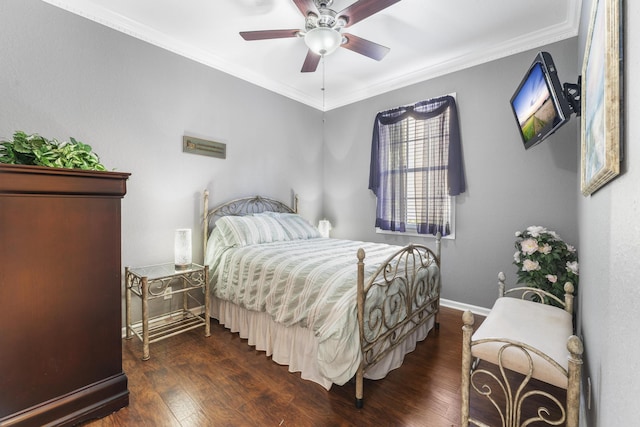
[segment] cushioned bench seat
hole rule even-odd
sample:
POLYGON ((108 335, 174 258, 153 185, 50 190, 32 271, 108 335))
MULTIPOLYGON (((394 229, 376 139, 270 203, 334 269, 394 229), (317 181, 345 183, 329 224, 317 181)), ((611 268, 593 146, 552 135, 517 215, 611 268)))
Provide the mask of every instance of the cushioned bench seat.
POLYGON ((543 422, 548 425, 578 426, 580 394, 580 380, 583 348, 581 340, 573 334, 572 314, 573 310, 573 284, 565 283, 565 301, 537 288, 521 287, 505 290, 505 274, 499 273, 499 297, 483 323, 473 332, 474 316, 469 310, 463 314, 462 379, 461 386, 462 401, 461 412, 461 425, 465 427, 471 423, 475 425, 487 425, 470 416, 471 396, 472 388, 476 397, 489 399, 501 416, 503 427, 528 425, 534 422, 543 422), (548 404, 559 409, 559 415, 551 417, 547 407, 541 405, 534 411, 536 415, 523 421, 523 405, 536 404, 528 398, 535 395, 545 396, 548 404), (530 377, 567 390, 565 403, 541 390, 531 390, 530 377), (501 367, 501 378, 472 362, 473 359, 486 361, 501 367), (510 384, 514 381, 508 378, 502 368, 524 374, 521 384, 510 384), (501 389, 505 392, 504 402, 496 400, 493 392, 501 389), (531 297, 539 301, 553 300, 563 308, 532 301, 531 297), (507 294, 520 295, 520 298, 509 298, 507 294))
MULTIPOLYGON (((489 315, 473 335, 472 341, 476 342, 488 338, 501 338, 526 344, 536 349, 550 357, 567 371, 569 353, 567 349, 567 339, 573 333, 572 320, 571 314, 559 308, 521 299, 504 297, 497 299, 489 315)), ((534 367, 532 376, 541 381, 567 389, 567 376, 553 366, 542 357, 535 353, 531 355, 534 367)), ((504 351, 502 366, 522 374, 527 374, 529 370, 529 363, 524 353, 513 348, 504 351)), ((500 347, 505 343, 492 341, 477 344, 472 347, 472 356, 499 365, 498 356, 500 347)))

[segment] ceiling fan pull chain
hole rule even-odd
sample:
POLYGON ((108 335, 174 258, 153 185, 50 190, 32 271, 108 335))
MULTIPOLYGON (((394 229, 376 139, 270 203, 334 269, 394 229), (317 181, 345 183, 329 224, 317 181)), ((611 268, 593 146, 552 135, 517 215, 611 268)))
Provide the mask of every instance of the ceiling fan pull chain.
MULTIPOLYGON (((324 116, 325 106, 325 92, 326 94, 325 87, 325 58, 323 54, 322 59, 322 85, 321 89, 322 93, 322 106, 323 114, 324 116)), ((324 118, 323 116, 323 120, 324 122, 324 118)))

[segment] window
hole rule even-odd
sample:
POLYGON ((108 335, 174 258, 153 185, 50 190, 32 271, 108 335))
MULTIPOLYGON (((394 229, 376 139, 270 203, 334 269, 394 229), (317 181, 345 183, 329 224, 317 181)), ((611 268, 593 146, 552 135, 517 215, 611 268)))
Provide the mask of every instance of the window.
POLYGON ((446 96, 379 113, 376 117, 373 131, 369 188, 377 195, 376 226, 383 230, 434 235, 439 232, 444 236, 451 234, 453 221, 453 197, 465 191, 456 103, 452 96, 446 96))

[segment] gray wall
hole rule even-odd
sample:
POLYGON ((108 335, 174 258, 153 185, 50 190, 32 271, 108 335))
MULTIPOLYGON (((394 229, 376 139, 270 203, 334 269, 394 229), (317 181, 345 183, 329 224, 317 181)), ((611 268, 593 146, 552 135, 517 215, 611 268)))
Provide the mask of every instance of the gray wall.
POLYGON ((92 146, 108 169, 132 173, 122 205, 123 265, 141 265, 173 261, 173 229, 185 227, 194 229, 194 260, 201 260, 201 192, 208 187, 214 203, 245 195, 264 194, 290 202, 292 190, 299 192, 301 212, 311 220, 318 220, 321 212, 322 158, 322 117, 319 111, 39 1, 33 0, 3 0, 0 5, 0 139, 10 138, 16 129, 62 140, 72 136, 92 146), (182 153, 182 138, 184 134, 227 142, 226 160, 182 153))
MULTIPOLYGON (((627 1, 624 25, 625 41, 624 58, 624 122, 626 129, 624 136, 624 160, 620 176, 589 197, 578 197, 578 208, 581 290, 579 296, 581 334, 584 338, 585 350, 585 365, 584 379, 589 378, 592 385, 591 409, 586 409, 582 425, 607 427, 612 426, 635 425, 640 415, 636 398, 640 393, 640 384, 638 380, 640 345, 635 329, 639 322, 640 288, 637 283, 640 269, 640 226, 637 219, 640 215, 640 172, 638 168, 640 129, 637 119, 640 115, 640 107, 634 102, 640 95, 640 86, 636 77, 640 71, 640 3, 627 1)), ((582 63, 593 0, 585 0, 583 4, 583 16, 579 40, 579 58, 582 63)))
MULTIPOLYGON (((468 191, 456 199, 456 239, 443 241, 443 298, 486 308, 491 307, 497 295, 497 272, 504 271, 515 282, 515 270, 513 264, 515 232, 531 225, 543 225, 555 230, 571 244, 577 245, 576 200, 578 196, 577 172, 578 166, 577 120, 573 118, 547 141, 527 151, 523 148, 508 101, 536 55, 537 49, 447 75, 328 112, 325 133, 324 213, 335 226, 333 235, 346 238, 406 244, 410 239, 374 233, 375 198, 368 188, 369 159, 373 121, 377 112, 398 106, 450 93, 456 92, 468 191)), ((553 56, 562 82, 577 82, 576 59, 577 42, 575 38, 545 47, 553 56)))
MULTIPOLYGON (((136 266, 173 262, 173 241, 175 228, 191 228, 193 232, 193 262, 202 262, 202 192, 207 187, 211 195, 210 206, 241 196, 260 194, 291 202, 294 191, 300 194, 300 212, 313 221, 320 219, 322 174, 322 116, 319 111, 52 6, 36 0, 3 0, 0 4, 0 139, 10 138, 16 129, 62 140, 71 136, 92 146, 107 168, 131 173, 122 207, 122 266, 136 266), (223 160, 181 152, 183 134, 227 143, 227 158, 223 160)), ((151 314, 168 310, 170 301, 151 307, 151 314)), ((133 304, 133 319, 140 319, 140 304, 133 304)))

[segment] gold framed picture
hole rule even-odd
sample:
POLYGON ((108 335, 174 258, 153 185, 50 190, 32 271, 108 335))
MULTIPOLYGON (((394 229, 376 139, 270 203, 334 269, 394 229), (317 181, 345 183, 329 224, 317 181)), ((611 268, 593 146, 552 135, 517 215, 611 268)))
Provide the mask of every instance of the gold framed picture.
POLYGON ((589 29, 582 69, 582 77, 581 150, 581 192, 586 196, 590 195, 600 188, 620 173, 622 138, 621 114, 622 110, 622 55, 621 0, 596 0, 593 5, 593 9, 589 29))

